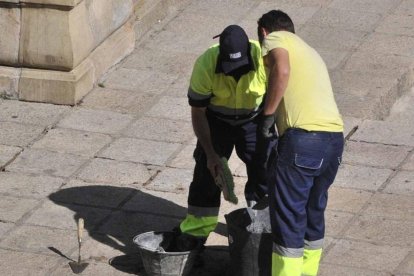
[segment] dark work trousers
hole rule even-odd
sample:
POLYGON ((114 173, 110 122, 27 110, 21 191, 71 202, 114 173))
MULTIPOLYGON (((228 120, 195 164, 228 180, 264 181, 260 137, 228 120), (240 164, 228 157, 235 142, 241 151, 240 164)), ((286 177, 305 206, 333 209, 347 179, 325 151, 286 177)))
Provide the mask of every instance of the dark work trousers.
MULTIPOLYGON (((254 118, 253 120, 238 126, 233 126, 216 118, 211 115, 207 115, 211 134, 212 142, 216 152, 221 157, 223 156, 229 159, 234 148, 239 158, 246 164, 248 179, 245 188, 245 197, 247 201, 258 201, 267 194, 267 187, 265 173, 265 164, 271 149, 277 141, 275 137, 270 139, 264 140, 258 132, 257 124, 260 119, 260 115, 254 118)), ((207 167, 207 160, 206 155, 199 141, 193 155, 196 162, 193 178, 189 191, 188 204, 192 206, 203 207, 219 207, 221 192, 207 167)))
POLYGON ((343 133, 323 132, 309 132, 299 129, 288 129, 279 140, 276 154, 272 153, 269 159, 269 173, 268 177, 269 187, 270 210, 273 238, 275 244, 283 248, 304 248, 304 240, 309 242, 323 240, 325 229, 324 212, 327 205, 328 189, 334 181, 343 154, 344 140, 343 133))

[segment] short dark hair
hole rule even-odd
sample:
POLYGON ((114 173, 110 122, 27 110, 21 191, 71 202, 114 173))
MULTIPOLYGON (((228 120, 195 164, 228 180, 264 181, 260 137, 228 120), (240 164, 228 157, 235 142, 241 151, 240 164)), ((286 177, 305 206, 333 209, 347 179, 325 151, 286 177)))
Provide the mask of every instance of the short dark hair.
POLYGON ((260 28, 263 28, 270 32, 279 31, 283 30, 288 32, 295 33, 294 25, 293 22, 289 16, 284 12, 280 10, 272 10, 268 12, 262 15, 262 16, 258 21, 258 33, 259 39, 261 42, 263 38, 261 39, 262 36, 260 28))

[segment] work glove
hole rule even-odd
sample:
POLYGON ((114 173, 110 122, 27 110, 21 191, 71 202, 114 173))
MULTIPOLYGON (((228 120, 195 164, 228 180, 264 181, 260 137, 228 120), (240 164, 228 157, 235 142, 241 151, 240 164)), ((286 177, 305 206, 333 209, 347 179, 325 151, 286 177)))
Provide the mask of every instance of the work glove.
POLYGON ((260 134, 265 138, 270 138, 275 135, 271 132, 271 128, 274 126, 275 120, 275 118, 273 114, 269 115, 262 115, 262 117, 258 125, 260 134))
POLYGON ((222 166, 222 170, 220 170, 215 178, 215 182, 218 187, 222 190, 224 199, 234 204, 238 204, 238 199, 234 192, 234 180, 228 165, 227 159, 224 157, 221 158, 222 166))

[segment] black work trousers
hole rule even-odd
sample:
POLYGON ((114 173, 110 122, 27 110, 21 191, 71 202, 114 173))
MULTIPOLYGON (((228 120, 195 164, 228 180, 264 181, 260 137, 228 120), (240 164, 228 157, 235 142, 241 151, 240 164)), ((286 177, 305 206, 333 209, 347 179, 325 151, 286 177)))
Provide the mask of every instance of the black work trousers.
MULTIPOLYGON (((271 149, 277 142, 276 137, 269 139, 262 139, 258 129, 258 123, 260 119, 260 115, 250 121, 238 126, 234 126, 210 115, 211 116, 207 116, 210 128, 212 142, 216 152, 221 157, 230 158, 234 148, 238 156, 246 165, 248 179, 244 190, 244 194, 247 202, 255 201, 257 202, 267 194, 267 186, 265 174, 265 164, 271 149)), ((207 160, 206 155, 200 143, 198 142, 193 156, 196 162, 194 171, 193 180, 190 186, 188 201, 189 206, 193 206, 205 208, 218 207, 220 206, 221 191, 217 186, 207 166, 207 160)))

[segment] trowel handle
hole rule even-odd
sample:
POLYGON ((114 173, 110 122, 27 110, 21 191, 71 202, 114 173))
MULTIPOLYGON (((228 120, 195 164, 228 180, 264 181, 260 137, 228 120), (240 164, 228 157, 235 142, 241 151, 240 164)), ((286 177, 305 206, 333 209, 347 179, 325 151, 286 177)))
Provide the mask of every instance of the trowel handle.
POLYGON ((82 241, 83 232, 84 228, 84 220, 83 218, 79 218, 78 223, 78 242, 81 243, 82 241))

